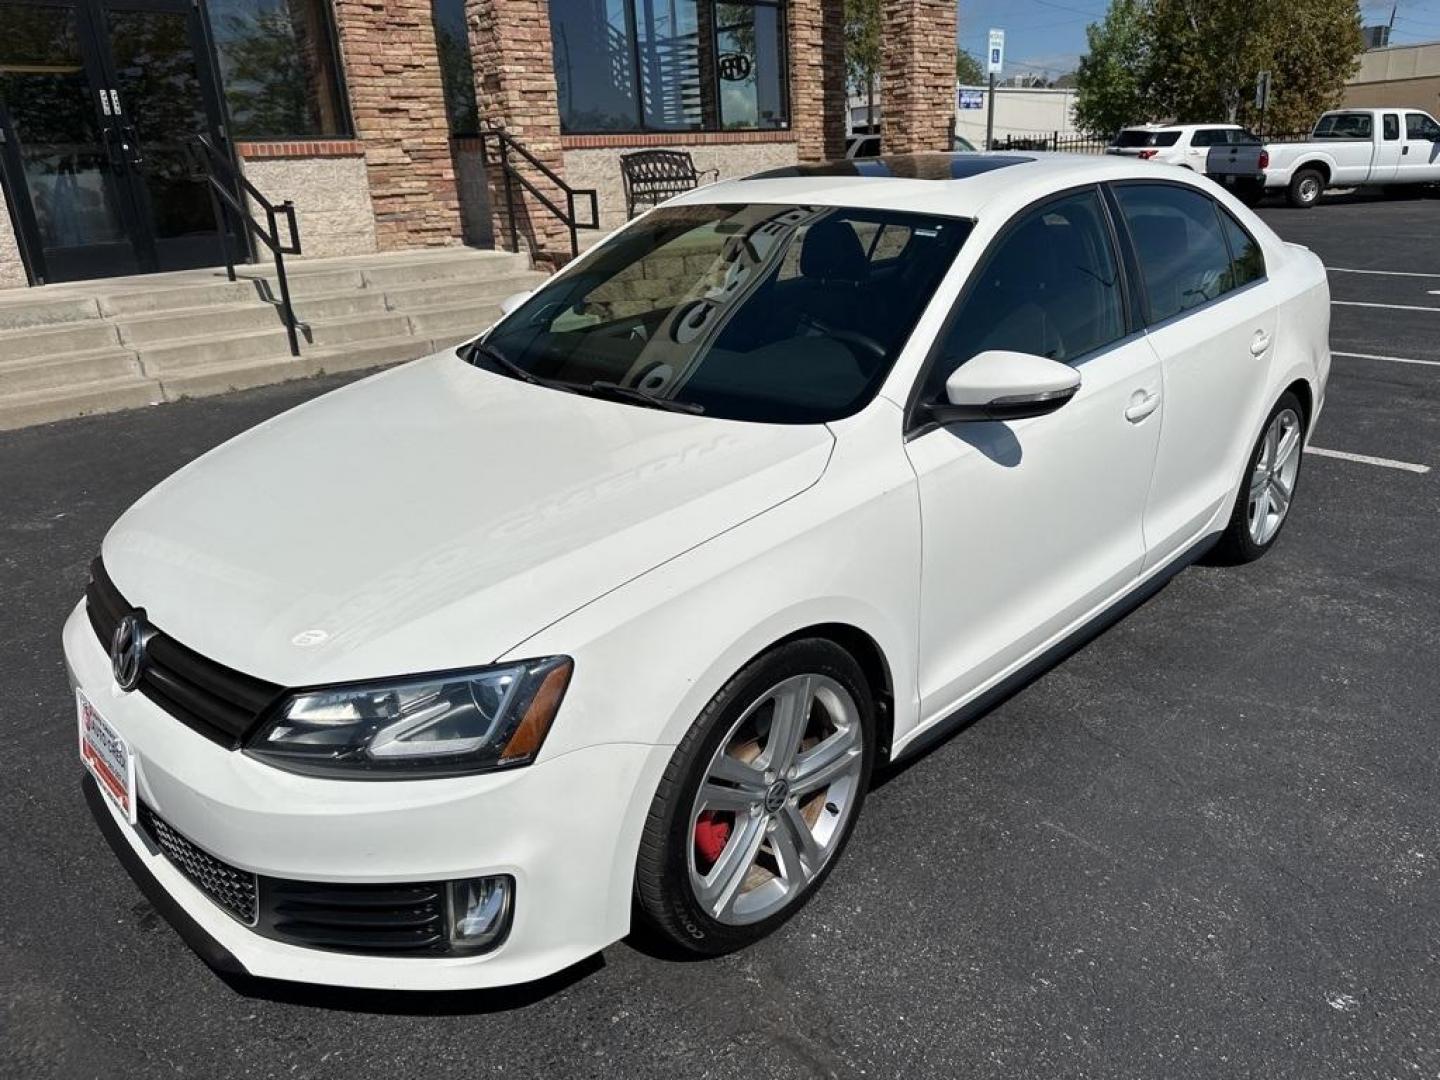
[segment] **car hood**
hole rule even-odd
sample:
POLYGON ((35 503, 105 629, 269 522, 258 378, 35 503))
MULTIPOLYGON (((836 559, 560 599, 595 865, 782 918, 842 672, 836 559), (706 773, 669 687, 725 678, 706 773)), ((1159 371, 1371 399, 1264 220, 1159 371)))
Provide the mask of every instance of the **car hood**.
POLYGON ((822 475, 834 441, 826 426, 753 424, 675 413, 545 389, 475 368, 449 353, 399 368, 316 399, 254 428, 201 457, 149 492, 116 523, 103 544, 104 564, 122 594, 164 632, 217 662, 290 687, 490 663, 542 628, 611 589, 806 489, 822 475))

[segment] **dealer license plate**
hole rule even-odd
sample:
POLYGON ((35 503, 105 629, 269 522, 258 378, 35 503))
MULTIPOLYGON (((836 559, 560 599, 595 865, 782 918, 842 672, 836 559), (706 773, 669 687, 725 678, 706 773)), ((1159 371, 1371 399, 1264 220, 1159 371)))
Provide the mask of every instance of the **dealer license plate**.
POLYGON ((137 820, 137 805, 135 791, 135 758, 123 737, 102 717, 82 691, 76 689, 76 699, 80 757, 106 795, 126 817, 133 826, 137 820))

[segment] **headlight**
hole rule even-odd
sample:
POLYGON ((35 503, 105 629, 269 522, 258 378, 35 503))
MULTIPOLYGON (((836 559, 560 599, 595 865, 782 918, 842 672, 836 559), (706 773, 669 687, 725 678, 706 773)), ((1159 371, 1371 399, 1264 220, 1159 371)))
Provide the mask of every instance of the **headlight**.
POLYGON ((284 698, 245 745, 248 753, 278 767, 300 773, 366 779, 406 779, 469 774, 526 765, 535 758, 555 716, 574 667, 569 657, 550 657, 462 672, 296 692, 284 698))

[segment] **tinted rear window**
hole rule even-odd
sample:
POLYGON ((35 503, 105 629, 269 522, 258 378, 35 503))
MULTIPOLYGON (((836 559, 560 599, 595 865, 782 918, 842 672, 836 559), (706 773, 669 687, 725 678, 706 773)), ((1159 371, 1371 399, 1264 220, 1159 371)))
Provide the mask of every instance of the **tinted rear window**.
POLYGON ((1127 129, 1120 132, 1112 145, 1122 148, 1166 147, 1175 145, 1180 135, 1180 131, 1152 131, 1140 129, 1127 129))

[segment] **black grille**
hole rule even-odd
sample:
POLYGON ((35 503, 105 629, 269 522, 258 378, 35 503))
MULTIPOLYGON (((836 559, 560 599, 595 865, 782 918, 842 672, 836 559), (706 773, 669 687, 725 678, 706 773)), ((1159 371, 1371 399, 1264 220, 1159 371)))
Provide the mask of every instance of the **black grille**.
MULTIPOLYGON (((236 748, 261 713, 280 695, 282 687, 217 664, 157 630, 147 641, 147 662, 138 689, 150 700, 189 727, 228 748, 236 748)), ((91 579, 86 594, 88 616, 103 648, 108 653, 116 625, 132 608, 108 576, 101 558, 92 562, 91 579)))
POLYGON ((258 932, 297 945, 345 952, 397 954, 440 953, 447 951, 444 885, 440 883, 377 885, 331 884, 265 879, 263 910, 258 932))
POLYGON ((203 851, 142 802, 139 808, 140 826, 172 864, 223 910, 264 936, 298 946, 350 953, 394 955, 431 955, 447 953, 445 883, 351 884, 318 883, 259 876, 232 866, 203 851))
POLYGON ((246 925, 254 925, 258 908, 258 883, 256 874, 235 868, 203 851, 174 829, 142 802, 139 808, 139 821, 142 827, 171 863, 222 909, 246 925))

